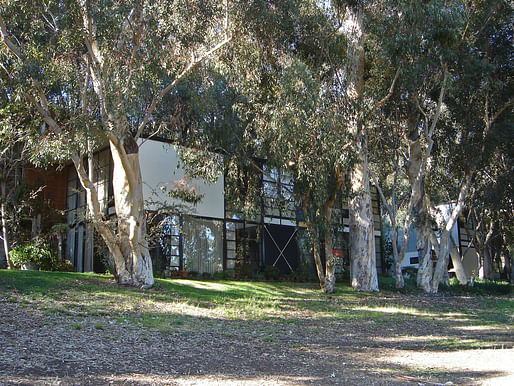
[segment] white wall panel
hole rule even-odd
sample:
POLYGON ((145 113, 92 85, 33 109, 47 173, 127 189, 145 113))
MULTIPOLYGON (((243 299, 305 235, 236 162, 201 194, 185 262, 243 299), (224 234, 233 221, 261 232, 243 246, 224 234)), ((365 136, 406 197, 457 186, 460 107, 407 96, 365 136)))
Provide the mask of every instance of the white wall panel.
POLYGON ((154 210, 167 205, 185 205, 184 213, 217 218, 223 218, 224 212, 223 177, 221 174, 216 183, 210 184, 198 179, 186 179, 188 186, 194 187, 197 193, 204 195, 202 200, 195 206, 170 198, 167 193, 162 191, 160 187, 172 188, 175 182, 185 178, 184 170, 178 167, 179 158, 175 149, 175 145, 172 145, 157 141, 147 140, 140 148, 140 163, 144 189, 145 206, 149 209, 154 210))

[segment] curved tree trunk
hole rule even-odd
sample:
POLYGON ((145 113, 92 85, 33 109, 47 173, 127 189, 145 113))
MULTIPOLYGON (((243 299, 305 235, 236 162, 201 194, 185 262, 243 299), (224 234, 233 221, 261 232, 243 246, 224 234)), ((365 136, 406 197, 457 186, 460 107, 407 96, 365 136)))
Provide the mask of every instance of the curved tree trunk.
POLYGON ((114 275, 119 284, 128 285, 143 288, 151 287, 154 283, 151 259, 149 253, 146 237, 146 222, 144 213, 142 181, 139 163, 138 147, 131 136, 128 146, 119 145, 117 139, 113 137, 109 141, 114 166, 113 171, 113 186, 118 226, 115 232, 102 217, 97 191, 92 179, 86 173, 81 156, 77 155, 72 156, 80 181, 87 194, 88 214, 96 229, 104 240, 112 258, 112 266, 115 270, 114 275))

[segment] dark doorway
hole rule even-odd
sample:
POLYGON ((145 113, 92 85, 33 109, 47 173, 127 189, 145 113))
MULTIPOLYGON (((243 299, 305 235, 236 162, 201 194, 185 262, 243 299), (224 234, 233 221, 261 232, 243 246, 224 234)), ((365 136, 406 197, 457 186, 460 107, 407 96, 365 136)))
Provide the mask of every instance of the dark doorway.
POLYGON ((264 246, 264 264, 267 266, 273 266, 278 267, 282 275, 293 273, 297 268, 299 263, 298 258, 298 247, 296 238, 297 228, 289 226, 269 224, 265 224, 263 232, 264 246))

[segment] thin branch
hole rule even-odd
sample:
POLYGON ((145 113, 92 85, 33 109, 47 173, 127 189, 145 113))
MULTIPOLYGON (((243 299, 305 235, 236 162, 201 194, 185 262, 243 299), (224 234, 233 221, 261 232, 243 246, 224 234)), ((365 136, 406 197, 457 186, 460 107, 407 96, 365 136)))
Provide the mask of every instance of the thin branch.
POLYGON ((388 91, 387 95, 383 98, 377 103, 375 105, 368 114, 369 115, 370 115, 376 110, 382 106, 392 95, 394 91, 394 88, 401 71, 400 67, 398 67, 397 72, 396 70, 395 76, 392 82, 388 91))
POLYGON ((7 29, 4 21, 2 16, 0 14, 0 36, 2 40, 6 45, 11 52, 19 59, 23 59, 23 56, 20 47, 14 43, 13 43, 11 39, 9 39, 7 29))
POLYGON ((58 134, 61 132, 61 129, 57 122, 51 117, 49 111, 43 107, 40 103, 38 103, 34 96, 31 95, 27 93, 24 93, 25 96, 30 103, 33 104, 40 114, 45 122, 46 123, 47 123, 52 131, 58 134))
POLYGON ((141 135, 152 114, 157 106, 157 105, 167 93, 171 91, 191 70, 213 53, 221 48, 227 44, 231 39, 230 37, 224 39, 219 43, 206 52, 198 58, 193 57, 191 61, 176 78, 157 95, 153 99, 150 105, 146 111, 143 120, 140 124, 136 133, 135 137, 136 141, 141 135))
POLYGON ((131 25, 130 20, 134 13, 136 9, 137 8, 132 8, 128 15, 126 17, 118 37, 116 44, 116 50, 119 51, 123 45, 125 41, 126 35, 125 33, 128 27, 131 25))
POLYGON ((493 116, 488 122, 489 126, 490 127, 496 120, 507 108, 513 104, 514 104, 514 97, 511 97, 493 116))
POLYGON ((383 205, 386 209, 392 221, 393 212, 391 207, 387 202, 386 198, 380 185, 374 174, 370 171, 369 172, 369 173, 373 181, 373 183, 377 189, 382 200, 383 204, 383 205))
POLYGON ((429 138, 431 138, 432 137, 439 119, 443 102, 446 85, 448 74, 447 67, 445 63, 442 64, 443 70, 443 80, 438 100, 438 102, 436 110, 436 114, 433 120, 429 130, 429 138))

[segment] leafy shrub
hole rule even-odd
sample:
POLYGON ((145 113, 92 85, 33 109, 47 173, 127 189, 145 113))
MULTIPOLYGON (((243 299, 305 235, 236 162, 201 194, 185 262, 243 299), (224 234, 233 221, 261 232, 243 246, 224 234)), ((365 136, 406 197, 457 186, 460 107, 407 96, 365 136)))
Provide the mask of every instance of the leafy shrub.
POLYGON ((66 260, 62 262, 56 262, 54 270, 62 272, 73 272, 75 271, 75 267, 73 265, 69 260, 66 260))
POLYGON ((267 280, 276 280, 279 278, 280 272, 279 268, 274 266, 265 266, 264 269, 264 274, 267 280))
POLYGON ((400 289, 396 288, 396 281, 394 277, 388 276, 378 276, 379 285, 379 289, 387 291, 398 292, 406 294, 407 293, 418 293, 421 291, 417 287, 415 279, 411 278, 404 278, 404 287, 400 289))
POLYGON ((240 279, 252 279, 253 277, 253 272, 251 267, 250 264, 249 264, 245 262, 240 267, 236 269, 236 277, 240 279))
POLYGON ((315 281, 317 277, 316 274, 313 269, 312 265, 306 262, 303 262, 299 264, 297 268, 293 274, 294 280, 300 282, 306 282, 315 281))
POLYGON ((56 257, 52 252, 47 245, 39 245, 31 243, 20 245, 11 250, 9 254, 11 260, 15 266, 19 268, 25 265, 34 264, 41 270, 57 270, 59 265, 56 257))
POLYGON ((232 280, 235 279, 235 270, 233 269, 228 269, 224 271, 223 272, 223 278, 226 279, 232 280))
POLYGON ((507 295, 512 294, 514 289, 514 285, 511 284, 505 281, 476 280, 473 286, 467 285, 460 285, 457 281, 452 278, 450 281, 450 286, 448 286, 441 284, 439 288, 441 292, 447 292, 453 294, 490 295, 507 295))
POLYGON ((218 271, 213 274, 213 278, 217 280, 222 280, 224 277, 224 272, 222 271, 218 271))

